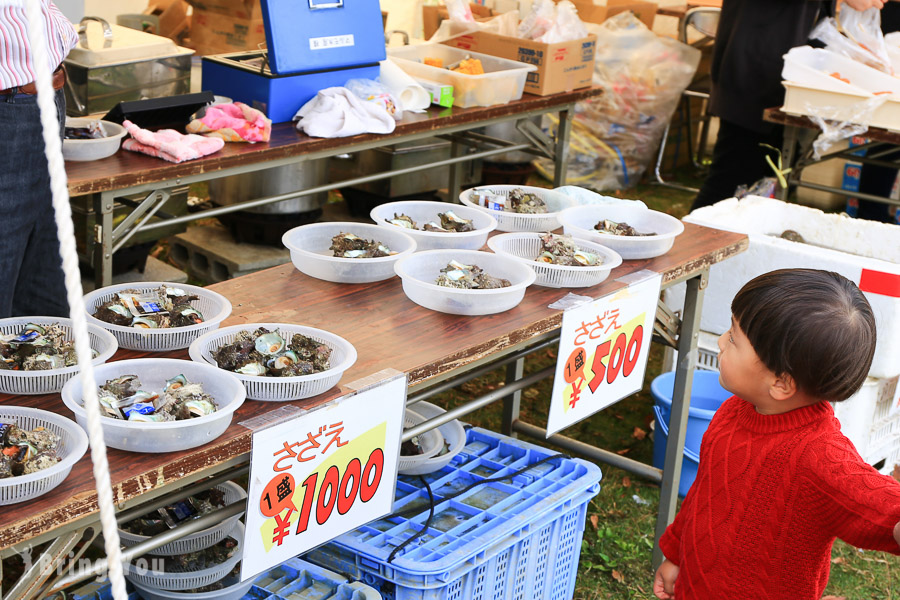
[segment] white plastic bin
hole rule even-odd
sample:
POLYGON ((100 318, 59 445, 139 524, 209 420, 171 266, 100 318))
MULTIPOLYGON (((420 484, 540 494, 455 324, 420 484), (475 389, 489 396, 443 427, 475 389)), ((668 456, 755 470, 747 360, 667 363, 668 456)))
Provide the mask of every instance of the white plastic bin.
MULTIPOLYGON (((890 378, 900 373, 900 297, 894 293, 900 286, 900 226, 851 218, 766 198, 749 197, 742 200, 730 199, 694 211, 683 220, 695 224, 748 234, 751 242, 748 250, 711 267, 709 284, 705 292, 700 329, 719 335, 729 328, 731 315, 730 306, 735 295, 746 282, 763 273, 782 268, 816 268, 838 272, 861 286, 874 310, 878 334, 875 356, 869 375, 878 378, 890 378), (792 242, 778 237, 786 230, 796 230, 808 243, 792 242)), ((669 306, 676 309, 683 305, 684 289, 683 285, 674 288, 666 295, 669 306)))
POLYGON ((463 108, 504 104, 521 98, 528 72, 537 70, 537 66, 479 53, 463 50, 440 44, 421 44, 387 49, 387 54, 393 61, 411 76, 454 86, 454 106, 463 108), (447 69, 427 65, 423 62, 426 57, 440 59, 445 66, 458 62, 467 57, 475 58, 481 61, 485 73, 481 75, 470 75, 454 72, 447 69))

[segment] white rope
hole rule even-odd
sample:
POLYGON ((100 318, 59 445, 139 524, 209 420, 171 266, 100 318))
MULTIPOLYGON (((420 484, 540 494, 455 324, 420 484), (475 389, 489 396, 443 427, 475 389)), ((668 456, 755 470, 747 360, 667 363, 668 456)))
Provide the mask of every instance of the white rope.
POLYGON ((101 422, 101 416, 93 374, 92 355, 87 327, 83 297, 66 176, 59 135, 59 125, 54 97, 44 22, 41 12, 41 0, 27 0, 25 4, 28 24, 27 31, 32 54, 32 65, 36 74, 37 102, 40 112, 46 156, 48 160, 53 204, 62 260, 67 295, 82 385, 84 403, 87 414, 88 432, 94 474, 113 596, 115 600, 127 600, 127 595, 122 568, 121 552, 104 437, 101 422))

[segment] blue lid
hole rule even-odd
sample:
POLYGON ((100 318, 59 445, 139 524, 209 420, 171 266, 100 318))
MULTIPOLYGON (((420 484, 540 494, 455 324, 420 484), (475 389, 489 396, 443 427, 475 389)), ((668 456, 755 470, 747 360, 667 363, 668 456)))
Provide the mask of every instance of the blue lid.
POLYGON ((279 75, 353 67, 375 63, 386 58, 381 12, 378 0, 261 0, 268 48, 269 65, 272 72, 279 75))

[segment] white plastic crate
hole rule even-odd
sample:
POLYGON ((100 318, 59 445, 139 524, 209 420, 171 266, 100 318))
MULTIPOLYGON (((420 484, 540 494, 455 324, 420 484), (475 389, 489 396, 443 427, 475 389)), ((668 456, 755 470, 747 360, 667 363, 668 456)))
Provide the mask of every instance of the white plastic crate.
POLYGON ((891 475, 895 466, 900 465, 900 431, 887 440, 881 446, 872 449, 863 456, 866 461, 877 469, 883 474, 887 475, 891 475))
MULTIPOLYGON (((890 294, 900 283, 900 226, 850 218, 767 198, 749 197, 742 200, 730 199, 694 211, 684 220, 695 224, 749 234, 750 246, 748 250, 711 267, 709 282, 705 295, 700 329, 720 335, 730 327, 730 305, 738 290, 749 280, 768 271, 783 268, 817 268, 838 272, 865 289, 879 289, 887 293, 865 292, 874 310, 878 332, 878 341, 870 376, 887 379, 900 373, 900 298, 890 294), (784 230, 795 230, 810 243, 796 243, 778 237, 784 230)), ((671 289, 666 302, 675 310, 683 304, 684 289, 682 285, 671 289)))
MULTIPOLYGON (((696 369, 700 370, 719 371, 718 360, 718 348, 717 341, 719 336, 708 332, 700 331, 698 341, 698 354, 697 358, 696 369)), ((663 372, 672 371, 676 369, 678 352, 676 350, 666 346, 663 361, 663 372)))

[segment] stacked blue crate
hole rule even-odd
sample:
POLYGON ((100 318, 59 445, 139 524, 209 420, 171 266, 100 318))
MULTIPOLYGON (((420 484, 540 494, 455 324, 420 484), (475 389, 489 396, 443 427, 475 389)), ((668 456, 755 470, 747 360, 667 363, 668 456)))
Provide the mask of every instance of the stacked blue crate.
POLYGON ((390 558, 395 549, 422 530, 429 517, 429 492, 416 477, 399 477, 393 515, 368 524, 308 553, 305 558, 373 586, 387 600, 496 600, 526 597, 542 600, 569 600, 573 593, 588 502, 599 492, 600 468, 585 461, 559 456, 544 448, 481 429, 469 429, 466 446, 450 465, 425 477, 435 498, 434 513, 427 531, 390 558), (505 481, 494 481, 465 490, 471 484, 516 473, 534 463, 541 463, 505 481))

